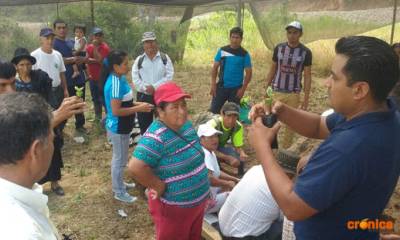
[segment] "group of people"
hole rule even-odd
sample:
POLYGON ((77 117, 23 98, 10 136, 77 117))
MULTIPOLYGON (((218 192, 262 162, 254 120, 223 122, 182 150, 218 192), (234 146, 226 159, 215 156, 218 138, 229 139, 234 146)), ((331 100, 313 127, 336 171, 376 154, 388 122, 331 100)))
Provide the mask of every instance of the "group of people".
POLYGON ((122 181, 125 166, 137 182, 146 187, 149 211, 155 225, 156 239, 200 239, 204 214, 218 212, 220 230, 225 239, 278 239, 284 218, 282 239, 379 239, 379 228, 347 228, 348 222, 369 219, 378 221, 396 185, 400 172, 400 127, 400 114, 394 100, 389 97, 399 85, 399 59, 392 47, 377 38, 361 36, 344 37, 338 40, 335 46, 336 53, 329 76, 326 80, 329 104, 335 112, 326 117, 307 112, 310 95, 312 54, 299 40, 303 33, 303 26, 297 21, 289 23, 286 28, 288 41, 278 45, 274 50, 271 67, 265 82, 274 89, 274 102, 271 107, 261 103, 253 106, 249 115, 252 122, 248 129, 248 139, 260 163, 245 173, 244 163, 248 157, 243 148, 243 125, 238 121, 240 109, 239 104, 251 80, 252 68, 250 54, 241 47, 244 31, 236 26, 229 33, 230 44, 219 49, 215 57, 211 75, 211 112, 218 115, 195 129, 188 117, 187 100, 192 97, 173 81, 174 70, 170 57, 159 50, 154 32, 145 32, 142 37, 144 53, 136 58, 132 67, 132 84, 137 93, 135 102, 134 92, 126 77, 130 69, 128 55, 124 51, 112 50, 104 43, 102 29, 95 27, 90 43, 81 34, 86 30, 82 26, 75 28, 76 37, 74 45, 67 38, 67 23, 57 19, 52 28, 43 28, 40 32, 41 47, 30 54, 26 49, 18 49, 11 62, 0 63, 0 209, 0 226, 5 226, 0 233, 1 239, 59 239, 57 231, 49 218, 46 197, 37 183, 52 182, 51 187, 56 194, 65 194, 57 181, 60 179, 62 132, 66 120, 75 114, 77 130, 84 131, 84 97, 73 96, 89 80, 95 114, 100 121, 103 107, 106 113, 105 127, 112 146, 111 176, 114 199, 131 204, 137 199, 127 192, 135 184, 122 181), (297 166, 281 165, 271 147, 282 123, 288 127, 280 142, 283 149, 289 148, 292 140, 290 130, 309 138, 324 139, 322 143, 312 154, 299 160, 297 166), (139 121, 141 137, 130 158, 129 139, 136 115, 139 121), (274 113, 280 121, 270 128, 264 126, 261 119, 268 113, 274 113), (239 168, 238 176, 228 175, 221 167, 221 161, 239 168), (304 99, 300 102, 300 95, 304 73, 304 99), (15 90, 40 94, 15 93, 15 90), (285 226, 295 225, 286 232, 285 226), (48 103, 54 111, 50 113, 48 103))

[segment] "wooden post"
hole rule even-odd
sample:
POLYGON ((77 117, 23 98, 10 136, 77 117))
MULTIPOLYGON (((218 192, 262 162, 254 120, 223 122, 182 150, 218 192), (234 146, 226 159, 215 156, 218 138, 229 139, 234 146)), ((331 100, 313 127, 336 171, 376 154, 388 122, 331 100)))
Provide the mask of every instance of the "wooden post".
POLYGON ((397 0, 394 0, 393 16, 392 24, 391 33, 390 44, 394 44, 393 43, 394 34, 396 21, 397 5, 397 0))
POLYGON ((243 28, 243 17, 245 16, 242 16, 242 12, 243 4, 241 0, 238 0, 237 15, 237 26, 243 28))
POLYGON ((59 18, 59 5, 58 1, 56 5, 57 19, 59 18))
POLYGON ((91 24, 92 26, 90 27, 94 28, 95 27, 95 23, 94 10, 94 0, 91 0, 90 3, 91 19, 91 24))
POLYGON ((206 240, 222 240, 222 238, 217 230, 208 223, 207 222, 203 220, 202 231, 202 232, 201 236, 206 240))

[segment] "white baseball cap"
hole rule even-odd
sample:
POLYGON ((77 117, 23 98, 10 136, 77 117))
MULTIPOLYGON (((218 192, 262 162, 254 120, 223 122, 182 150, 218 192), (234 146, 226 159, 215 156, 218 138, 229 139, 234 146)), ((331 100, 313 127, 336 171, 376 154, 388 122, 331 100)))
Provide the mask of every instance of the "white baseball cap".
POLYGON ((199 137, 205 136, 208 137, 212 136, 216 134, 222 134, 222 132, 217 130, 214 128, 209 124, 205 123, 205 124, 200 125, 198 129, 197 133, 199 137))
POLYGON ((300 22, 296 21, 292 21, 294 22, 289 23, 286 27, 285 29, 287 30, 292 27, 293 28, 297 29, 301 31, 303 30, 303 28, 300 22))

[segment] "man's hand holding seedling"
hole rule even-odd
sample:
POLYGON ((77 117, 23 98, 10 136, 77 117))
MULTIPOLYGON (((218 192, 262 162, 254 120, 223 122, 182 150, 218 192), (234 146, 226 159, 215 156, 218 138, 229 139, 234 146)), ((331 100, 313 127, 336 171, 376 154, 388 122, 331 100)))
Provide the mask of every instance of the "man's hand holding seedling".
POLYGON ((273 92, 271 87, 268 87, 266 93, 266 98, 264 104, 260 103, 253 106, 249 114, 249 118, 251 119, 253 123, 249 129, 249 135, 250 143, 256 150, 260 148, 269 147, 276 141, 276 136, 278 131, 280 127, 279 123, 276 124, 277 120, 277 107, 279 108, 283 103, 273 101, 273 92))

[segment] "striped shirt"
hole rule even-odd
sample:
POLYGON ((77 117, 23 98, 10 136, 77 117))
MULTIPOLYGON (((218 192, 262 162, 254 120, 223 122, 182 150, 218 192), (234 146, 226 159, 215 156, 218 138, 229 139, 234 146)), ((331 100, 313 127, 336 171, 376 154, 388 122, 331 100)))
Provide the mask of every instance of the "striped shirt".
POLYGON ((210 193, 209 189, 208 172, 204 160, 204 153, 201 146, 196 132, 188 120, 177 133, 168 128, 157 119, 151 124, 146 132, 140 140, 133 154, 134 157, 144 162, 151 167, 155 175, 159 177, 162 181, 166 183, 166 189, 161 199, 162 202, 171 205, 176 205, 184 207, 192 207, 198 205, 208 198, 210 193))
POLYGON ((302 74, 304 67, 312 65, 312 54, 310 50, 301 43, 295 48, 291 48, 287 43, 281 43, 275 47, 273 57, 273 61, 277 63, 277 70, 274 78, 272 84, 272 86, 275 91, 291 93, 289 92, 300 92, 302 88, 301 82, 302 78, 302 74))
POLYGON ((285 217, 284 218, 282 232, 282 240, 295 240, 296 238, 294 232, 294 222, 289 220, 285 217))

